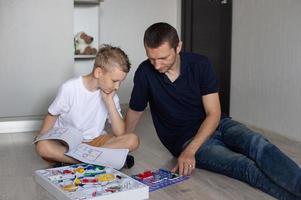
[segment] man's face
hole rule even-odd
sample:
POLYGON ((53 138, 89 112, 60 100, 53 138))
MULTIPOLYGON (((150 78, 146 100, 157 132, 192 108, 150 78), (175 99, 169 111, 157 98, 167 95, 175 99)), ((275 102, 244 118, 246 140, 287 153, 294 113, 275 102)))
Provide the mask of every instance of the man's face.
POLYGON ((109 70, 99 68, 99 70, 103 70, 101 72, 101 74, 98 79, 98 83, 99 87, 103 92, 108 94, 119 89, 121 83, 125 78, 127 73, 122 71, 122 70, 117 67, 113 67, 109 70))
POLYGON ((151 63, 155 68, 155 69, 161 73, 165 73, 172 68, 175 64, 177 56, 179 52, 178 49, 180 50, 180 48, 178 46, 176 50, 170 46, 168 42, 163 43, 163 44, 156 48, 150 48, 146 46, 145 45, 146 53, 146 54, 149 59, 151 63))

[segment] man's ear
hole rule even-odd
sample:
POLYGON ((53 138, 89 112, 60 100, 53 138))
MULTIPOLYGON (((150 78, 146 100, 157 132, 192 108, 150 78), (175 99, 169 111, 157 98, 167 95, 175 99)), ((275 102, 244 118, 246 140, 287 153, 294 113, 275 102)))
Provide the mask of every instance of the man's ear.
POLYGON ((176 48, 176 53, 179 54, 182 48, 182 46, 183 42, 181 41, 180 40, 176 48))
POLYGON ((97 67, 95 68, 93 74, 94 72, 94 77, 96 78, 100 78, 104 73, 104 69, 101 68, 101 67, 97 67))

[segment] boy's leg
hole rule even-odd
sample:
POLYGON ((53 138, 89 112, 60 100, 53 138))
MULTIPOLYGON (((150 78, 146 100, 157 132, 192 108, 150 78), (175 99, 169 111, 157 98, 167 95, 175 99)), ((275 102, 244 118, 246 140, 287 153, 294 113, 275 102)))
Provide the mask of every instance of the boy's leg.
POLYGON ((108 134, 102 135, 87 143, 88 144, 94 146, 109 148, 115 148, 113 149, 123 148, 128 149, 131 151, 133 151, 138 148, 139 144, 139 141, 138 136, 132 133, 128 133, 117 137, 110 134, 108 134))
POLYGON ((36 143, 36 150, 39 155, 45 160, 49 162, 59 162, 75 164, 80 162, 76 160, 71 158, 71 157, 65 155, 64 153, 68 150, 66 146, 60 142, 56 140, 43 140, 36 143))
POLYGON ((254 161, 260 170, 264 172, 266 176, 267 176, 277 184, 282 187, 296 195, 301 196, 301 170, 299 166, 292 160, 278 149, 275 145, 271 144, 269 141, 259 134, 251 130, 244 125, 233 120, 229 119, 223 119, 220 124, 220 130, 222 134, 222 140, 226 146, 235 151, 241 153, 245 155, 254 161))
POLYGON ((236 153, 227 148, 219 139, 220 135, 217 134, 210 139, 196 152, 196 167, 201 168, 216 172, 236 179, 243 181, 254 187, 259 189, 277 198, 277 199, 286 200, 298 199, 300 198, 282 188, 276 184, 271 180, 257 167, 256 163, 247 157, 239 153, 236 153))
MULTIPOLYGON (((105 134, 99 136, 90 142, 87 143, 87 144, 98 147, 115 148, 125 148, 130 150, 131 151, 132 151, 138 148, 139 144, 139 140, 137 136, 134 134, 127 134, 120 136, 116 137, 110 134, 105 134)), ((131 168, 134 164, 134 157, 130 155, 127 155, 126 162, 125 160, 124 168, 131 168)))
POLYGON ((93 140, 89 142, 85 142, 85 143, 95 147, 101 147, 106 143, 112 138, 114 137, 113 135, 109 134, 105 134, 98 136, 99 137, 93 139, 93 140))

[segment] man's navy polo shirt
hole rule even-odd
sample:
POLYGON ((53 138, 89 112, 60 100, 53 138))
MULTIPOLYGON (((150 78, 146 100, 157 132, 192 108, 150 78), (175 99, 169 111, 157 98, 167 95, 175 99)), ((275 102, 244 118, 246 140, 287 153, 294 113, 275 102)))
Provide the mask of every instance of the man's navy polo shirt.
POLYGON ((131 95, 130 106, 131 109, 137 111, 143 111, 147 106, 148 101, 151 112, 154 125, 159 138, 163 144, 174 156, 178 157, 182 150, 183 144, 195 135, 206 116, 204 110, 201 96, 218 92, 218 81, 209 61, 205 56, 189 53, 180 53, 181 62, 180 75, 173 83, 165 74, 158 72, 150 62, 149 60, 143 61, 135 72, 134 81, 134 87, 131 95))

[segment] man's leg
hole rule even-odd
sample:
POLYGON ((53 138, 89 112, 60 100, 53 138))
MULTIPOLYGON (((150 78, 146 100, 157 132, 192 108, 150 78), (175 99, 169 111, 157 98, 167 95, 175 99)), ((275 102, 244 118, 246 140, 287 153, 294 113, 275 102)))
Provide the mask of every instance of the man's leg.
POLYGON ((214 136, 205 143, 198 151, 196 155, 196 167, 206 169, 212 171, 234 178, 245 182, 256 188, 257 188, 273 196, 278 199, 284 200, 299 199, 298 197, 279 186, 272 181, 257 167, 256 163, 247 157, 239 153, 234 152, 229 149, 221 142, 220 137, 220 133, 218 132, 214 136))
POLYGON ((220 124, 219 130, 221 131, 222 139, 226 146, 235 151, 241 153, 245 155, 254 161, 258 167, 262 171, 274 182, 280 186, 293 193, 301 197, 301 169, 296 163, 283 153, 274 145, 262 136, 248 128, 244 125, 233 120, 229 119, 223 119, 220 124))
POLYGON ((66 153, 68 149, 67 148, 67 147, 60 142, 56 140, 43 140, 36 143, 36 150, 37 152, 41 157, 49 162, 59 162, 75 164, 80 162, 76 160, 71 158, 71 157, 65 155, 64 153, 66 153))

